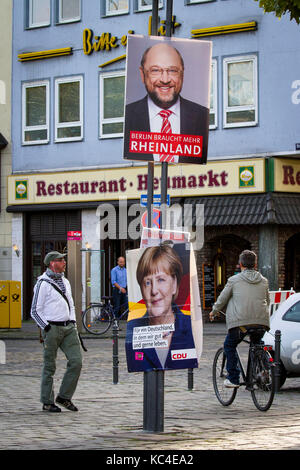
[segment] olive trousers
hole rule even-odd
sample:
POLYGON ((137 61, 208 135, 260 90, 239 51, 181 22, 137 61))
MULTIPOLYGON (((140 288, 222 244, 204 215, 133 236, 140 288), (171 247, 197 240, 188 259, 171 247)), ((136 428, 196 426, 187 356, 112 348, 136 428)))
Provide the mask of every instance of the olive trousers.
POLYGON ((82 358, 79 339, 76 327, 72 322, 66 326, 51 325, 49 332, 42 331, 42 335, 44 341, 43 345, 44 351, 44 362, 41 381, 41 402, 44 404, 54 404, 54 391, 53 380, 56 369, 56 362, 58 349, 61 349, 67 358, 67 367, 61 383, 58 395, 63 398, 67 399, 71 399, 76 389, 82 366, 82 358))

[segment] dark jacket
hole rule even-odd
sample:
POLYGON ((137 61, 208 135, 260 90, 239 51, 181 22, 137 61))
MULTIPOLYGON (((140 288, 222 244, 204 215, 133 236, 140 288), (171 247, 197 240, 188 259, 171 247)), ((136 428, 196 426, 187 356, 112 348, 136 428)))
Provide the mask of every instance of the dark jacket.
MULTIPOLYGON (((175 314, 175 330, 173 334, 165 364, 164 369, 171 369, 194 368, 198 368, 198 363, 197 359, 177 359, 172 359, 171 353, 175 351, 182 351, 184 357, 184 350, 190 349, 194 349, 195 347, 192 331, 190 315, 184 315, 175 304, 173 310, 175 314)), ((149 318, 147 313, 141 318, 129 321, 127 325, 126 342, 126 351, 128 371, 130 372, 147 371, 158 369, 163 370, 155 349, 156 348, 149 348, 133 350, 132 345, 133 328, 137 327, 148 326, 149 324, 149 318)))
MULTIPOLYGON (((207 157, 208 134, 209 118, 209 109, 203 106, 180 97, 180 134, 203 136, 203 144, 202 157, 200 158, 179 156, 179 163, 206 163, 207 157)), ((125 115, 124 149, 124 159, 137 160, 153 161, 153 154, 142 154, 132 153, 128 152, 130 139, 130 131, 145 132, 150 132, 150 126, 148 109, 147 96, 140 100, 126 106, 125 115)))

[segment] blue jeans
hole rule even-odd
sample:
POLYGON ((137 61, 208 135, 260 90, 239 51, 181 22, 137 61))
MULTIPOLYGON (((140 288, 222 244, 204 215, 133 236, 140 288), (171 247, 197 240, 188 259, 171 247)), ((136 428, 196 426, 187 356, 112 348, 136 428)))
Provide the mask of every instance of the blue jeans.
POLYGON ((126 309, 128 306, 128 300, 127 293, 120 293, 119 289, 113 287, 112 293, 113 299, 114 314, 118 319, 120 315, 120 307, 123 307, 123 305, 126 309))
MULTIPOLYGON (((239 380, 240 372, 238 365, 238 360, 237 353, 236 349, 238 345, 244 338, 247 334, 247 332, 242 332, 239 327, 228 329, 228 333, 225 339, 224 344, 224 349, 227 361, 226 367, 228 374, 228 378, 232 384, 239 384, 239 380)), ((263 333, 261 334, 260 332, 252 334, 251 338, 257 342, 261 340, 263 333)), ((247 326, 244 327, 247 329, 247 326)))
POLYGON ((246 334, 241 331, 239 327, 228 329, 228 333, 225 339, 224 344, 224 349, 227 361, 226 366, 228 374, 228 378, 232 384, 239 384, 239 379, 240 371, 238 367, 238 361, 236 349, 239 343, 242 341, 246 334))

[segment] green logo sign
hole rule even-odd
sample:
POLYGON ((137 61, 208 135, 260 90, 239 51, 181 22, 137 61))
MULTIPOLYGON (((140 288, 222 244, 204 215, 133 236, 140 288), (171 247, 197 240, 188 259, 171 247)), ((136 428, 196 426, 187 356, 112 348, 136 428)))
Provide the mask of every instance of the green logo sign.
POLYGON ((18 199, 27 199, 28 197, 28 193, 27 184, 28 184, 27 180, 16 180, 15 183, 15 198, 18 199))
POLYGON ((249 166, 247 167, 239 167, 239 187, 253 187, 255 186, 254 177, 254 166, 249 166))

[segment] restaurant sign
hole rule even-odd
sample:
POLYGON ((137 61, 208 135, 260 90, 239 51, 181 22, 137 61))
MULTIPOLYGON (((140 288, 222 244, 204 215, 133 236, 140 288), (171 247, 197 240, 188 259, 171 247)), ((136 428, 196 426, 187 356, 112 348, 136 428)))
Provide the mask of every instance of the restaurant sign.
MULTIPOLYGON (((33 204, 103 201, 117 200, 121 198, 136 199, 140 200, 141 195, 147 191, 147 166, 136 166, 105 169, 63 172, 14 175, 8 176, 8 205, 33 204)), ((238 194, 264 192, 265 188, 265 163, 263 158, 249 160, 233 160, 212 162, 200 168, 196 165, 170 165, 168 173, 168 194, 172 197, 191 197, 213 195, 238 194)), ((160 165, 156 165, 154 179, 154 191, 160 194, 160 165)))
POLYGON ((298 157, 298 159, 274 158, 274 191, 291 192, 300 193, 300 161, 298 157))

